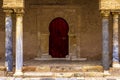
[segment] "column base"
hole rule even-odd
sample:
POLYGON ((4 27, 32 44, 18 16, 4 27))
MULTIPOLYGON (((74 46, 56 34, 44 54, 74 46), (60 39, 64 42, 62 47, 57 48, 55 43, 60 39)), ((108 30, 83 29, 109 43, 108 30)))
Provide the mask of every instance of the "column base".
POLYGON ((21 71, 15 71, 14 77, 15 75, 15 77, 19 77, 23 76, 23 72, 21 71))
POLYGON ((120 68, 120 66, 119 62, 113 62, 112 67, 115 68, 120 68))
POLYGON ((104 70, 104 73, 102 73, 106 76, 107 76, 111 75, 109 71, 110 70, 104 70))

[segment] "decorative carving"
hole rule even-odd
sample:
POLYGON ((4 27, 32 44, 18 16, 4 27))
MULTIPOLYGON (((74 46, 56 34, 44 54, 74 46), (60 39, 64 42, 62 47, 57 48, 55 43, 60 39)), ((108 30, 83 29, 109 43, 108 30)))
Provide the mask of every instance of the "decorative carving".
POLYGON ((3 8, 24 8, 24 0, 3 0, 3 8))
POLYGON ((116 10, 120 9, 120 0, 100 0, 100 9, 103 10, 116 10))
POLYGON ((112 11, 112 14, 114 18, 118 18, 120 13, 120 11, 112 11))
POLYGON ((24 9, 22 8, 18 8, 13 10, 15 11, 13 12, 18 13, 24 13, 24 9))
POLYGON ((10 16, 11 14, 12 12, 13 14, 13 10, 11 9, 4 9, 4 11, 6 14, 6 16, 10 16))
POLYGON ((108 10, 101 10, 101 15, 104 17, 109 17, 110 13, 110 11, 108 10))
POLYGON ((19 8, 18 9, 14 9, 14 11, 16 14, 16 16, 23 16, 24 10, 25 9, 19 8))

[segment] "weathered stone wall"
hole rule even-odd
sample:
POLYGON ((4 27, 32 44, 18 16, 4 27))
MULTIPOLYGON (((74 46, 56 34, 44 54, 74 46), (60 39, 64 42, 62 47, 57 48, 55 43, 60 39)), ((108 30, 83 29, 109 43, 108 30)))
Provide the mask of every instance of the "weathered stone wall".
MULTIPOLYGON (((38 50, 38 31, 40 31, 44 37, 42 37, 43 40, 41 40, 45 42, 43 42, 42 42, 41 46, 43 50, 42 50, 43 52, 48 49, 48 42, 46 42, 44 41, 45 39, 49 38, 46 36, 49 35, 48 29, 50 21, 51 21, 56 17, 62 17, 68 22, 70 30, 69 34, 74 35, 75 35, 77 30, 79 31, 80 35, 80 53, 81 57, 85 57, 89 59, 93 59, 96 60, 101 59, 102 49, 102 34, 101 19, 99 11, 99 0, 59 0, 60 1, 54 0, 25 0, 25 5, 24 24, 24 59, 29 59, 34 58, 37 56, 38 50), (49 8, 49 9, 42 10, 41 6, 45 6, 46 4, 49 8), (57 3, 57 6, 63 6, 63 8, 56 7, 54 8, 48 6, 56 6, 57 3), (73 7, 77 6, 77 8, 69 8, 69 6, 73 7), (62 10, 63 9, 65 10, 62 10)), ((2 8, 0 8, 0 30, 0 36, 1 34, 0 43, 0 57, 3 57, 4 55, 4 49, 5 51, 4 44, 5 37, 4 28, 4 14, 2 10, 2 8)), ((76 36, 74 36, 70 38, 72 40, 70 44, 71 49, 69 50, 72 51, 73 51, 72 44, 74 48, 74 45, 76 36)), ((15 16, 13 16, 14 21, 13 31, 14 36, 15 34, 15 16)), ((112 31, 112 30, 111 26, 110 29, 110 35, 112 31)), ((2 6, 2 1, 0 1, 0 5, 2 6)), ((15 55, 15 51, 14 49, 14 53, 15 55)), ((14 38, 15 40, 15 35, 14 38)), ((111 37, 110 38, 111 40, 111 37)), ((15 46, 15 43, 14 44, 15 46)))
POLYGON ((81 49, 81 56, 87 57, 93 59, 101 59, 102 47, 102 33, 101 20, 99 10, 99 1, 97 0, 91 0, 93 1, 88 2, 90 1, 84 1, 84 4, 82 5, 80 14, 81 16, 81 20, 80 25, 81 23, 80 30, 80 39, 81 43, 80 41, 81 49))
POLYGON ((4 24, 5 19, 4 21, 4 15, 2 7, 2 0, 0 2, 0 58, 4 58, 4 54, 5 44, 4 46, 5 42, 4 43, 5 38, 4 29, 5 29, 4 24))

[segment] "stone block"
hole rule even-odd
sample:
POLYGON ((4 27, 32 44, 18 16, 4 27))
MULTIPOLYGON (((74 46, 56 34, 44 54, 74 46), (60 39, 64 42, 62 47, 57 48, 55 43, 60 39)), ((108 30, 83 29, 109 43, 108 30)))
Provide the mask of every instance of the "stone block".
POLYGON ((120 74, 120 68, 110 68, 110 74, 113 76, 119 76, 120 74))
POLYGON ((6 72, 5 76, 10 77, 12 77, 14 73, 15 72, 6 72))
POLYGON ((71 71, 76 72, 83 72, 83 71, 82 67, 78 66, 72 66, 71 71))
POLYGON ((26 77, 53 77, 54 75, 54 73, 50 72, 25 72, 24 75, 26 77))
POLYGON ((36 67, 36 70, 34 71, 39 72, 50 72, 50 66, 40 66, 36 67))
POLYGON ((101 77, 85 77, 85 80, 107 80, 105 78, 101 77))
POLYGON ((103 67, 101 66, 84 66, 83 69, 83 71, 88 72, 103 72, 103 67))
POLYGON ((103 73, 99 72, 85 72, 85 77, 103 77, 103 73))
POLYGON ((85 76, 84 72, 80 72, 78 73, 74 73, 74 77, 85 77, 85 76))
POLYGON ((28 72, 35 71, 36 70, 36 66, 26 66, 24 67, 23 68, 23 72, 28 72))
POLYGON ((52 66, 51 69, 51 71, 58 72, 69 72, 73 69, 69 66, 52 66))
POLYGON ((41 78, 43 79, 39 79, 42 80, 56 80, 53 78, 41 78))
POLYGON ((5 71, 0 71, 0 77, 1 77, 5 76, 5 71))
POLYGON ((54 80, 77 80, 77 78, 57 78, 54 80))
POLYGON ((70 72, 58 72, 60 73, 55 73, 55 77, 60 78, 67 78, 65 77, 69 78, 74 76, 74 74, 70 72))

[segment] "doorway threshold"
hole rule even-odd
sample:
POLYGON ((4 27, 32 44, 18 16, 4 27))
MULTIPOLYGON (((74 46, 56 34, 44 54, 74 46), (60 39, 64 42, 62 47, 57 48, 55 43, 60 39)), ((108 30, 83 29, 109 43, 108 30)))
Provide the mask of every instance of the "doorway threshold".
POLYGON ((86 58, 40 58, 38 57, 33 60, 66 60, 79 61, 86 61, 88 59, 86 58))

